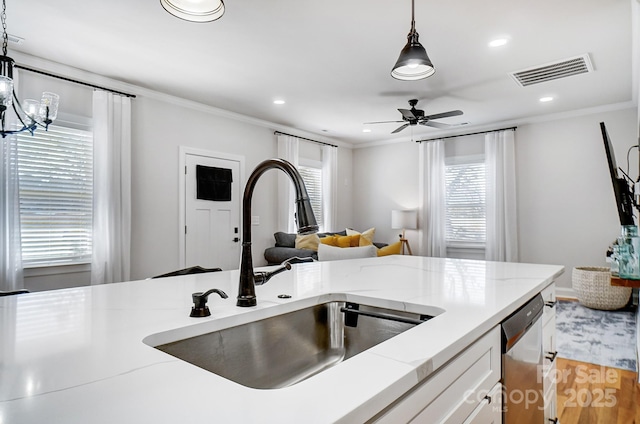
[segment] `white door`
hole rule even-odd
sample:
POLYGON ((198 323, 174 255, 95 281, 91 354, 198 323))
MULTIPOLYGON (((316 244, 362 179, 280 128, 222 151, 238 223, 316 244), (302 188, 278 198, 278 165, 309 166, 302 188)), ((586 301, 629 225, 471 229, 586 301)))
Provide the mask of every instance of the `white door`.
POLYGON ((186 153, 185 160, 185 266, 189 267, 198 265, 207 268, 213 268, 218 267, 224 270, 238 269, 240 258, 240 170, 240 165, 238 161, 186 153), (231 170, 232 181, 231 186, 230 201, 223 195, 224 200, 203 200, 208 197, 202 194, 202 185, 200 196, 198 196, 197 165, 212 169, 231 170))

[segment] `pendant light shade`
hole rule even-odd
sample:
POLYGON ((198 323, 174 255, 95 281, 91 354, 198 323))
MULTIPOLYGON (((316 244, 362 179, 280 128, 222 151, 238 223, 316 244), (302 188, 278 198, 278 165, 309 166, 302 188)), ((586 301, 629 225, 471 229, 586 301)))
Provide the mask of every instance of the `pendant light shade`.
POLYGON ((219 19, 225 13, 225 7, 222 0, 159 0, 164 9, 171 14, 177 17, 188 21, 197 22, 210 22, 219 19))
POLYGON ((412 16, 411 29, 408 35, 408 42, 402 50, 394 67, 391 72, 392 77, 401 80, 417 80, 429 77, 435 73, 435 69, 425 49, 419 42, 419 35, 415 29, 414 10, 414 0, 412 0, 412 16))

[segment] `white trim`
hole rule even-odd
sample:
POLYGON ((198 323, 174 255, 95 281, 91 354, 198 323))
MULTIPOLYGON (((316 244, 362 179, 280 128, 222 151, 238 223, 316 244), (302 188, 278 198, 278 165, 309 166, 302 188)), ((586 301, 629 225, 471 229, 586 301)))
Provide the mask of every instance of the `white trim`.
POLYGON ((445 166, 450 165, 470 164, 475 163, 485 163, 485 154, 474 154, 472 155, 467 155, 445 156, 445 166))
POLYGON ((322 161, 315 160, 311 159, 308 159, 300 157, 299 160, 299 166, 304 166, 310 168, 314 168, 322 170, 322 161))
POLYGON ((91 263, 81 263, 79 264, 65 264, 59 265, 37 266, 31 266, 23 269, 24 274, 24 278, 42 276, 47 276, 67 274, 82 272, 91 272, 91 263))
MULTIPOLYGON (((186 267, 185 247, 186 241, 184 229, 186 224, 185 195, 186 189, 186 179, 185 175, 186 159, 186 155, 191 155, 228 160, 239 162, 239 173, 240 193, 243 193, 245 181, 245 157, 241 155, 236 155, 215 151, 193 148, 186 146, 179 146, 179 162, 178 171, 179 175, 178 179, 179 185, 178 195, 179 211, 179 216, 178 229, 179 235, 178 244, 179 254, 179 266, 181 269, 186 267)), ((240 215, 242 217, 242 202, 240 197, 238 200, 240 215)), ((242 219, 240 219, 240 228, 239 233, 242 234, 242 219)))
POLYGON ((397 139, 390 139, 354 144, 352 148, 356 149, 408 142, 414 142, 423 138, 436 139, 439 137, 453 137, 475 132, 488 131, 498 128, 532 124, 584 116, 621 110, 632 109, 636 108, 634 101, 629 101, 581 109, 577 109, 558 113, 525 117, 513 120, 492 122, 492 123, 470 126, 458 127, 454 130, 447 130, 431 131, 421 137, 408 137, 397 139))
POLYGON ((577 296, 573 288, 561 287, 560 287, 556 285, 556 297, 572 299, 576 299, 577 301, 577 296))

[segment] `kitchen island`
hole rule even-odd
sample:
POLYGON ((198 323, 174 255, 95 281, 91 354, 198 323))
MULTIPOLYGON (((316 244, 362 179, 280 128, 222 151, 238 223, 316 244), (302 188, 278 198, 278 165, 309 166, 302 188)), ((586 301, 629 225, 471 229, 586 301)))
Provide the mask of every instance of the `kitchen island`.
POLYGON ((421 383, 427 381, 471 345, 491 331, 529 299, 549 286, 563 271, 563 266, 505 263, 405 256, 390 256, 378 258, 299 264, 256 289, 258 306, 249 308, 235 307, 238 284, 238 270, 51 291, 0 298, 0 424, 39 423, 272 423, 365 423, 421 383), (271 390, 248 388, 154 349, 150 340, 179 336, 184 338, 334 299, 343 300, 375 299, 378 304, 418 306, 434 311, 435 317, 323 372, 289 387, 271 390), (219 288, 228 294, 230 298, 209 297, 210 317, 190 319, 191 293, 219 288), (277 297, 283 294, 292 296, 285 299, 277 297))

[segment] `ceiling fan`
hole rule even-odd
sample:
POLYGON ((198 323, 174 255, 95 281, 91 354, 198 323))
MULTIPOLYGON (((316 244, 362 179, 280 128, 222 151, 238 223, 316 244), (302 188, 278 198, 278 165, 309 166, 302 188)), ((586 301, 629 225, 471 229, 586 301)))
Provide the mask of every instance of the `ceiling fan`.
POLYGON ((460 110, 456 110, 430 115, 425 115, 423 110, 416 109, 415 107, 418 102, 418 99, 410 99, 408 102, 412 109, 397 109, 402 115, 402 121, 389 121, 369 122, 364 124, 395 123, 407 122, 391 132, 392 134, 397 133, 408 127, 408 126, 423 125, 441 129, 449 128, 456 125, 451 125, 437 122, 433 122, 434 119, 438 119, 462 115, 464 113, 460 110))

